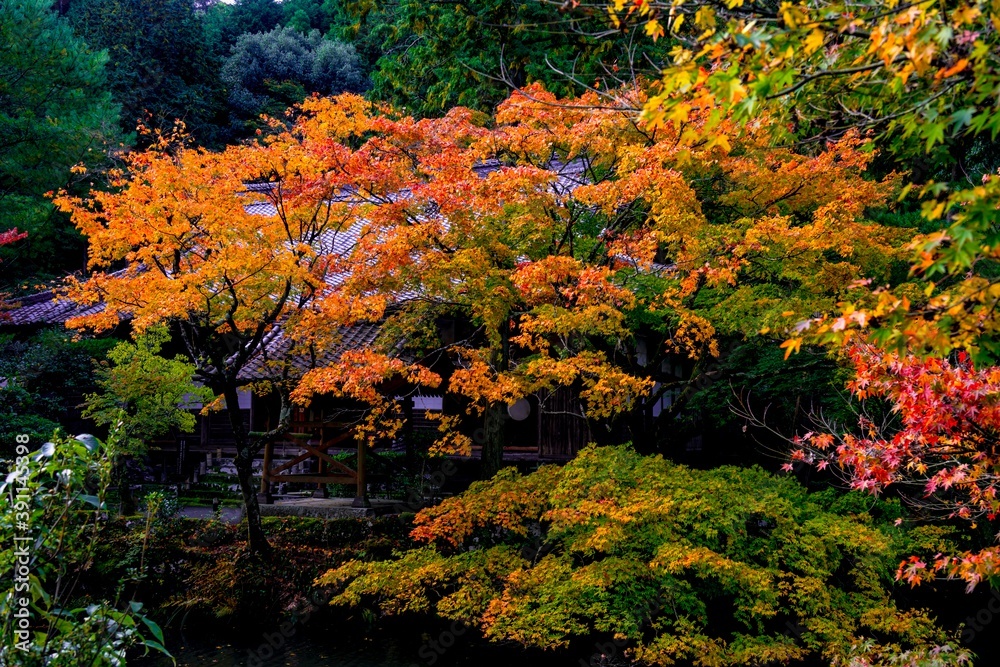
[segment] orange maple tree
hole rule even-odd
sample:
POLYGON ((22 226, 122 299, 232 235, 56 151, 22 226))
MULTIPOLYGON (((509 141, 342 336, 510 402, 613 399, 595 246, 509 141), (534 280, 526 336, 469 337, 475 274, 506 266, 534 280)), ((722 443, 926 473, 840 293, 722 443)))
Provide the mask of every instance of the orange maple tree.
MULTIPOLYGON (((664 388, 659 365, 667 353, 698 360, 718 354, 716 329, 748 336, 786 321, 790 313, 812 312, 866 277, 884 277, 909 233, 866 222, 865 210, 886 203, 899 179, 869 180, 861 176, 873 155, 856 134, 809 156, 767 146, 765 127, 746 133, 734 147, 709 141, 691 144, 672 128, 653 129, 635 118, 629 107, 602 107, 596 95, 563 101, 537 86, 515 93, 498 110, 495 126, 486 127, 472 113, 458 108, 441 120, 418 120, 381 116, 368 119, 369 138, 351 155, 353 196, 369 205, 344 280, 319 309, 334 322, 385 321, 384 334, 377 348, 343 356, 338 364, 308 372, 295 394, 302 401, 319 392, 371 401, 380 415, 399 412, 389 399, 371 390, 369 380, 421 367, 420 381, 467 398, 471 411, 486 414, 486 472, 498 470, 502 453, 501 411, 516 400, 569 387, 579 396, 581 415, 594 423, 646 408, 664 388), (444 340, 436 322, 450 316, 470 324, 458 340, 444 340), (641 364, 635 353, 636 335, 654 333, 654 360, 641 364), (695 305, 706 292, 713 293, 711 309, 695 305), (795 284, 793 292, 775 286, 795 284)), ((303 127, 324 128, 337 100, 307 102, 303 127)), ((439 446, 468 452, 471 442, 445 417, 439 446)), ((643 93, 625 90, 639 104, 643 93)))
MULTIPOLYGON (((297 354, 336 344, 336 333, 309 328, 310 307, 325 291, 336 264, 336 238, 354 219, 332 204, 339 184, 328 177, 329 156, 321 153, 327 145, 305 142, 298 133, 277 133, 266 141, 215 152, 189 146, 181 131, 168 135, 155 134, 149 149, 126 156, 126 170, 112 173, 111 191, 93 191, 88 198, 62 196, 55 201, 89 239, 91 276, 84 281, 70 280, 67 296, 81 304, 104 304, 67 325, 107 330, 128 317, 137 333, 166 322, 172 326, 196 369, 196 378, 226 402, 237 451, 235 463, 248 519, 248 538, 253 551, 266 552, 267 542, 261 527, 251 464, 265 442, 287 429, 292 410, 287 395, 293 381, 290 362, 297 354), (244 371, 252 363, 265 374, 258 391, 276 391, 282 398, 282 409, 272 432, 251 435, 238 408, 240 387, 250 383, 244 371), (283 355, 269 357, 266 339, 280 324, 286 343, 283 355)), ((365 105, 358 97, 341 99, 345 115, 365 105)))

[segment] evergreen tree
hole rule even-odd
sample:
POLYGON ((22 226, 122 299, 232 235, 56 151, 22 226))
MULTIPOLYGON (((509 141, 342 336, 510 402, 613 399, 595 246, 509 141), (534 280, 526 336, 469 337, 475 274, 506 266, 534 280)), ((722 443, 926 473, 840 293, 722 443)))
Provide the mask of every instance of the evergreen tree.
POLYGON ((116 139, 117 110, 105 88, 105 54, 91 50, 83 40, 74 35, 68 22, 49 9, 51 3, 44 0, 0 0, 0 231, 16 228, 29 233, 28 238, 3 250, 3 278, 5 282, 42 273, 60 273, 67 268, 80 268, 83 257, 83 241, 47 200, 44 193, 69 186, 83 177, 83 168, 71 173, 73 165, 95 167, 105 160, 107 145, 116 139))
POLYGON ((179 119, 185 123, 190 133, 201 143, 214 144, 225 142, 228 138, 222 131, 228 124, 225 115, 224 95, 218 77, 218 59, 206 43, 201 17, 197 14, 192 0, 75 0, 68 14, 77 31, 93 45, 107 50, 110 56, 109 77, 113 95, 122 108, 122 126, 127 131, 132 131, 140 124, 152 128, 169 128, 179 119))
POLYGON ((289 26, 265 33, 241 35, 222 69, 222 79, 229 90, 229 103, 235 117, 252 126, 261 114, 279 115, 288 107, 301 101, 310 93, 331 94, 342 92, 359 92, 366 86, 358 56, 350 45, 323 38, 317 30, 304 35, 289 26))

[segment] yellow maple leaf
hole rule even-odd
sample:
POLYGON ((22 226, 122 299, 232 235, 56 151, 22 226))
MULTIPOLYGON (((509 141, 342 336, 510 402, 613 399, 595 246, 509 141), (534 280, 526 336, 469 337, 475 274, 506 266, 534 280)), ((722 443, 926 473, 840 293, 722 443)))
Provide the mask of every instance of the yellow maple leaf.
POLYGON ((799 352, 803 341, 801 338, 793 338, 783 342, 780 346, 780 348, 785 349, 784 359, 788 359, 791 354, 799 352))
POLYGON ((807 36, 804 42, 804 47, 806 55, 810 55, 824 46, 825 42, 825 32, 817 27, 807 36))
POLYGON ((981 15, 981 11, 974 4, 968 5, 968 4, 960 7, 952 13, 952 21, 954 26, 959 27, 963 25, 972 23, 981 15))
POLYGON ((652 38, 654 42, 660 37, 662 37, 665 33, 664 29, 657 19, 651 19, 645 24, 644 29, 646 35, 652 38))

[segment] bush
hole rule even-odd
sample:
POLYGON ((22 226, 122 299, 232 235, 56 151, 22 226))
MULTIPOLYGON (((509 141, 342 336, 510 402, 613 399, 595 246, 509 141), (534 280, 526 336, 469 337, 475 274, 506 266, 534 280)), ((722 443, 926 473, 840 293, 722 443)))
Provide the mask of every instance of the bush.
MULTIPOLYGON (((117 442, 113 433, 105 447, 92 437, 70 438, 57 435, 37 452, 29 453, 27 444, 19 444, 13 468, 0 488, 0 540, 16 548, 0 551, 0 570, 16 573, 14 579, 0 591, 0 626, 5 640, 0 648, 0 665, 16 664, 22 667, 76 667, 84 664, 100 667, 124 664, 125 655, 130 647, 143 646, 166 653, 160 628, 143 614, 141 602, 116 603, 120 590, 109 591, 106 599, 79 599, 76 584, 89 567, 106 526, 105 497, 117 442)), ((112 588, 119 589, 126 580, 122 577, 112 588)))
POLYGON ((15 446, 14 437, 19 434, 27 435, 32 442, 45 441, 60 424, 79 422, 80 416, 76 407, 85 392, 93 390, 96 386, 94 359, 103 358, 116 341, 109 339, 89 339, 75 340, 72 334, 59 330, 47 330, 38 333, 26 340, 19 340, 10 335, 0 336, 0 374, 6 381, 0 388, 0 458, 12 459, 15 446))
POLYGON ((948 645, 944 634, 925 611, 900 608, 891 593, 899 559, 920 540, 887 520, 899 511, 887 511, 881 520, 853 511, 852 502, 838 503, 827 494, 814 498, 791 477, 776 477, 756 468, 697 471, 654 457, 642 457, 628 447, 588 447, 564 467, 546 466, 524 477, 511 468, 417 515, 412 537, 427 544, 381 561, 354 561, 328 571, 318 582, 336 588, 335 605, 376 606, 385 614, 432 613, 480 629, 487 638, 541 648, 565 647, 575 640, 604 634, 629 645, 632 658, 653 666, 689 662, 722 666, 817 660, 878 665, 885 655, 904 654, 916 664, 929 655, 945 661, 968 658, 948 645))

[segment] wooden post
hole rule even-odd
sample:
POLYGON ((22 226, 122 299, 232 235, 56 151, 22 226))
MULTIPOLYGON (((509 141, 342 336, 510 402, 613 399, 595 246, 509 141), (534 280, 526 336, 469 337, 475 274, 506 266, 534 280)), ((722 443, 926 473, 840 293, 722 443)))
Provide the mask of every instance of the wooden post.
POLYGON ((266 444, 264 450, 264 454, 260 492, 260 496, 259 502, 263 504, 273 504, 273 497, 271 493, 270 482, 269 478, 273 453, 273 440, 269 440, 266 444))
POLYGON ((353 507, 370 507, 371 505, 367 497, 366 478, 366 469, 365 456, 366 446, 364 440, 359 440, 358 444, 357 467, 357 479, 356 496, 352 504, 353 507))
MULTIPOLYGON (((316 489, 312 495, 315 498, 326 498, 329 496, 326 483, 318 482, 316 485, 316 489)), ((316 457, 318 465, 317 474, 321 477, 325 475, 327 471, 327 462, 321 457, 316 457)))
POLYGON ((408 469, 412 471, 415 465, 415 457, 414 426, 413 422, 414 416, 414 401, 412 395, 408 394, 403 397, 402 403, 403 419, 402 437, 404 441, 405 451, 405 462, 408 469))

